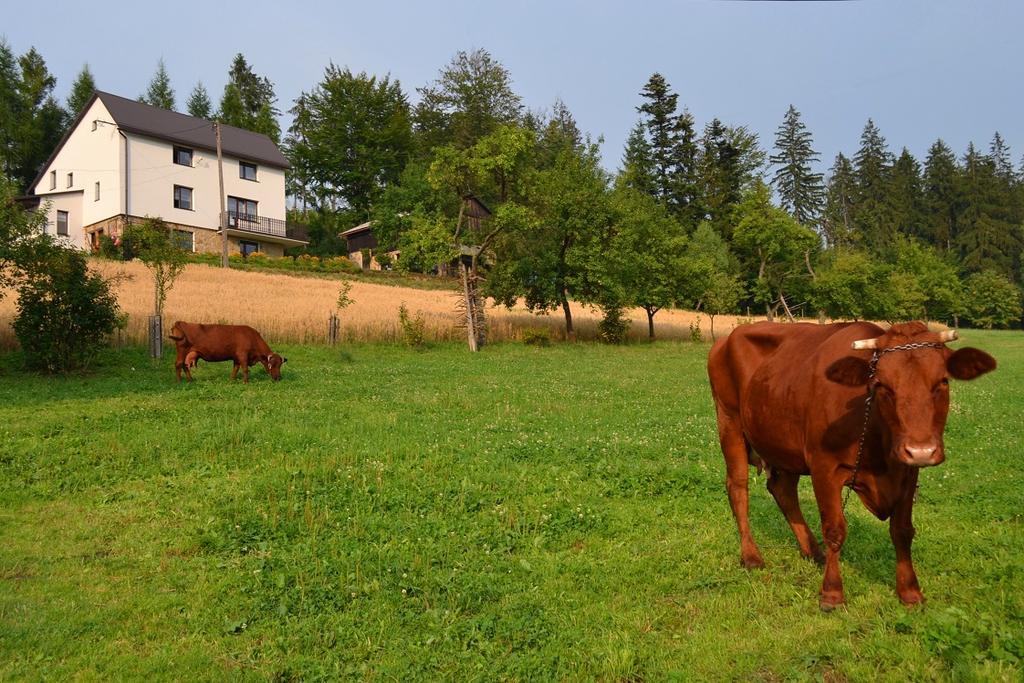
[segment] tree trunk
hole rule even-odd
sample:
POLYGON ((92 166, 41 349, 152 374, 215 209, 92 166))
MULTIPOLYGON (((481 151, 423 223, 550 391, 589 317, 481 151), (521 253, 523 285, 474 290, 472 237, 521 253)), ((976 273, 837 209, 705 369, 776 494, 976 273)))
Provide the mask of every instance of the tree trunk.
POLYGON ((655 313, 651 308, 645 307, 647 313, 649 329, 649 341, 655 341, 654 321, 654 317, 655 313))
POLYGON ((575 339, 575 334, 571 310, 565 291, 563 289, 561 296, 561 303, 564 314, 566 326, 566 333, 567 339, 575 339))
POLYGON ((714 327, 714 315, 709 314, 710 324, 710 333, 713 344, 715 340, 714 327))

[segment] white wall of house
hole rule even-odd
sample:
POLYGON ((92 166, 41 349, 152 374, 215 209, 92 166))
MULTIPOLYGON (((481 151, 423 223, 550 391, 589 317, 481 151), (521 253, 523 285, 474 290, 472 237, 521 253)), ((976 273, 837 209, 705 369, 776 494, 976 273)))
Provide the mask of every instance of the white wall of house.
POLYGON ((82 222, 82 211, 83 199, 81 190, 70 192, 56 192, 50 193, 40 202, 40 209, 45 211, 47 219, 44 230, 47 234, 57 237, 59 241, 69 246, 85 249, 88 244, 82 222), (67 211, 67 236, 58 235, 58 211, 67 211))
MULTIPOLYGON (((158 216, 177 223, 215 229, 219 226, 218 171, 215 151, 193 148, 192 167, 172 163, 174 144, 129 133, 129 171, 131 178, 129 194, 129 213, 138 216, 158 216), (174 208, 174 185, 192 188, 192 210, 174 208)), ((225 195, 257 201, 258 215, 279 220, 285 220, 285 179, 284 170, 257 163, 257 181, 252 181, 241 178, 238 158, 224 157, 224 177, 225 195)))
POLYGON ((47 168, 32 191, 42 197, 41 204, 49 200, 53 202, 49 215, 51 229, 55 227, 55 212, 58 207, 69 212, 69 238, 73 244, 84 248, 87 244, 82 227, 121 213, 122 209, 121 181, 122 171, 121 139, 109 113, 100 100, 96 99, 76 129, 47 168), (95 192, 97 182, 100 188, 98 201, 95 192), (71 185, 67 182, 71 173, 71 185), (97 122, 93 131, 93 121, 97 122))

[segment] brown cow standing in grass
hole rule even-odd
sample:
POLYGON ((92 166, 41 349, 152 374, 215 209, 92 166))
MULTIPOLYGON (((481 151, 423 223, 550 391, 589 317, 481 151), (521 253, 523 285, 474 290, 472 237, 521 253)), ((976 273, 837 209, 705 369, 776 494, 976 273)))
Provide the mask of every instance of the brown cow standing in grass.
POLYGON ((249 383, 249 367, 260 362, 275 381, 281 379, 281 365, 288 360, 273 352, 257 331, 246 325, 198 324, 179 321, 174 323, 169 337, 176 342, 177 354, 175 367, 177 379, 181 382, 181 374, 183 369, 188 380, 192 381, 191 371, 199 358, 208 362, 234 361, 231 380, 236 379, 239 368, 243 369, 244 382, 249 383))
POLYGON ((849 484, 867 508, 880 520, 890 519, 890 535, 896 551, 896 589, 904 604, 921 603, 923 598, 911 560, 912 510, 920 468, 939 464, 944 461, 943 433, 949 408, 949 378, 969 380, 993 370, 997 362, 989 355, 975 348, 947 349, 944 344, 956 338, 955 332, 932 333, 920 322, 897 324, 886 331, 872 323, 862 322, 826 325, 761 323, 741 326, 712 346, 707 366, 716 408, 720 440, 727 467, 727 490, 740 535, 742 565, 750 569, 765 564, 751 534, 748 519, 748 465, 768 470, 768 487, 795 534, 802 554, 825 564, 820 606, 828 611, 845 601, 838 557, 847 534, 842 492, 849 484), (796 489, 801 475, 810 475, 821 519, 826 552, 824 557, 802 514, 796 489))

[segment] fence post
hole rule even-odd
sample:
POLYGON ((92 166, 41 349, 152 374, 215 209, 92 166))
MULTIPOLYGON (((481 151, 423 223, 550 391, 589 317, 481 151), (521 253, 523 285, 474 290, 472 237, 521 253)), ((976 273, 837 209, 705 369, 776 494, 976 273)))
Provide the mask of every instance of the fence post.
POLYGON ((163 340, 162 337, 162 318, 159 316, 149 316, 149 345, 150 357, 158 359, 162 357, 163 340))
POLYGON ((340 321, 339 317, 334 313, 332 313, 329 318, 328 323, 328 341, 331 346, 337 345, 339 335, 340 321))

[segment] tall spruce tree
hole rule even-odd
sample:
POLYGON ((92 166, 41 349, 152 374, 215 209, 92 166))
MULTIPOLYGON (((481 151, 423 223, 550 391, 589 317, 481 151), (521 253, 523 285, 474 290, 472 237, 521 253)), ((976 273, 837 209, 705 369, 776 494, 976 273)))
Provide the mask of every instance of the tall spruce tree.
POLYGON ((740 168, 740 150, 734 145, 728 129, 718 118, 714 118, 705 127, 701 142, 700 156, 698 163, 698 175, 701 186, 701 205, 705 212, 705 217, 720 235, 726 239, 731 238, 732 230, 731 213, 736 204, 740 201, 743 183, 740 168))
POLYGON ((56 78, 50 73, 42 56, 35 48, 31 48, 18 59, 18 74, 15 87, 13 132, 10 158, 10 173, 22 191, 26 191, 42 165, 57 145, 67 126, 67 114, 52 94, 56 84, 56 78))
POLYGON ((876 251, 884 250, 892 244, 895 238, 891 208, 889 204, 889 183, 892 165, 892 154, 887 150, 886 141, 872 119, 868 119, 861 136, 861 144, 854 158, 856 186, 856 209, 854 215, 854 228, 857 241, 867 248, 876 251))
POLYGON ((233 60, 229 72, 229 79, 224 90, 217 115, 218 120, 226 124, 264 134, 276 142, 280 140, 280 126, 276 118, 281 113, 276 107, 276 98, 272 82, 266 77, 258 76, 240 52, 233 60))
POLYGON ((923 177, 923 207, 925 224, 924 239, 944 253, 952 252, 958 235, 958 217, 963 208, 960 196, 959 170, 955 154, 940 138, 930 147, 925 163, 923 177))
POLYGON ((619 183, 638 191, 652 196, 656 194, 654 164, 651 148, 646 136, 646 128, 642 122, 637 122, 627 140, 622 160, 622 165, 617 179, 619 183))
POLYGON ((856 180, 853 165, 845 155, 839 152, 831 169, 826 189, 825 206, 821 223, 823 237, 830 248, 849 246, 853 240, 856 197, 856 180))
POLYGON ((922 238, 926 236, 924 213, 924 200, 920 165, 905 146, 891 169, 889 200, 896 232, 900 234, 922 238))
POLYGON ((1016 179, 1012 162, 1010 148, 997 130, 994 135, 990 145, 989 157, 992 161, 996 177, 1002 180, 1008 184, 1014 183, 1016 179))
POLYGON ((67 111, 70 117, 76 117, 88 102, 92 96, 96 89, 96 84, 93 76, 89 68, 88 64, 85 64, 73 83, 71 90, 67 100, 67 111))
POLYGON ((820 160, 820 154, 813 149, 812 136, 801 119, 799 111, 791 104, 782 123, 776 131, 775 152, 768 160, 777 167, 772 178, 772 184, 780 199, 781 206, 803 225, 816 227, 824 208, 825 193, 822 173, 813 172, 812 164, 820 160))
POLYGON ((150 82, 148 87, 146 93, 138 99, 143 102, 162 109, 175 110, 175 102, 174 91, 170 84, 170 78, 167 72, 163 58, 159 58, 157 70, 150 82))
POLYGON ((692 116, 686 111, 676 114, 678 95, 672 92, 668 83, 661 74, 655 73, 649 79, 640 94, 646 101, 636 109, 646 116, 645 123, 648 133, 654 170, 655 195, 688 229, 694 228, 704 214, 698 206, 699 190, 697 179, 697 144, 692 116))
POLYGON ((19 86, 20 80, 17 61, 11 48, 4 38, 0 36, 0 174, 15 178, 18 164, 17 133, 19 122, 19 86))
POLYGON ((207 91, 200 80, 193 89, 187 102, 186 109, 189 115, 205 119, 210 119, 212 110, 212 104, 207 91))
POLYGON ((1005 193, 1001 191, 999 179, 996 174, 996 166, 991 157, 980 153, 971 142, 963 160, 961 179, 961 189, 964 206, 960 219, 958 242, 962 266, 971 273, 986 270, 994 270, 1013 280, 1019 277, 1019 259, 1024 243, 1021 233, 1021 226, 1014 222, 1013 207, 1005 193))

